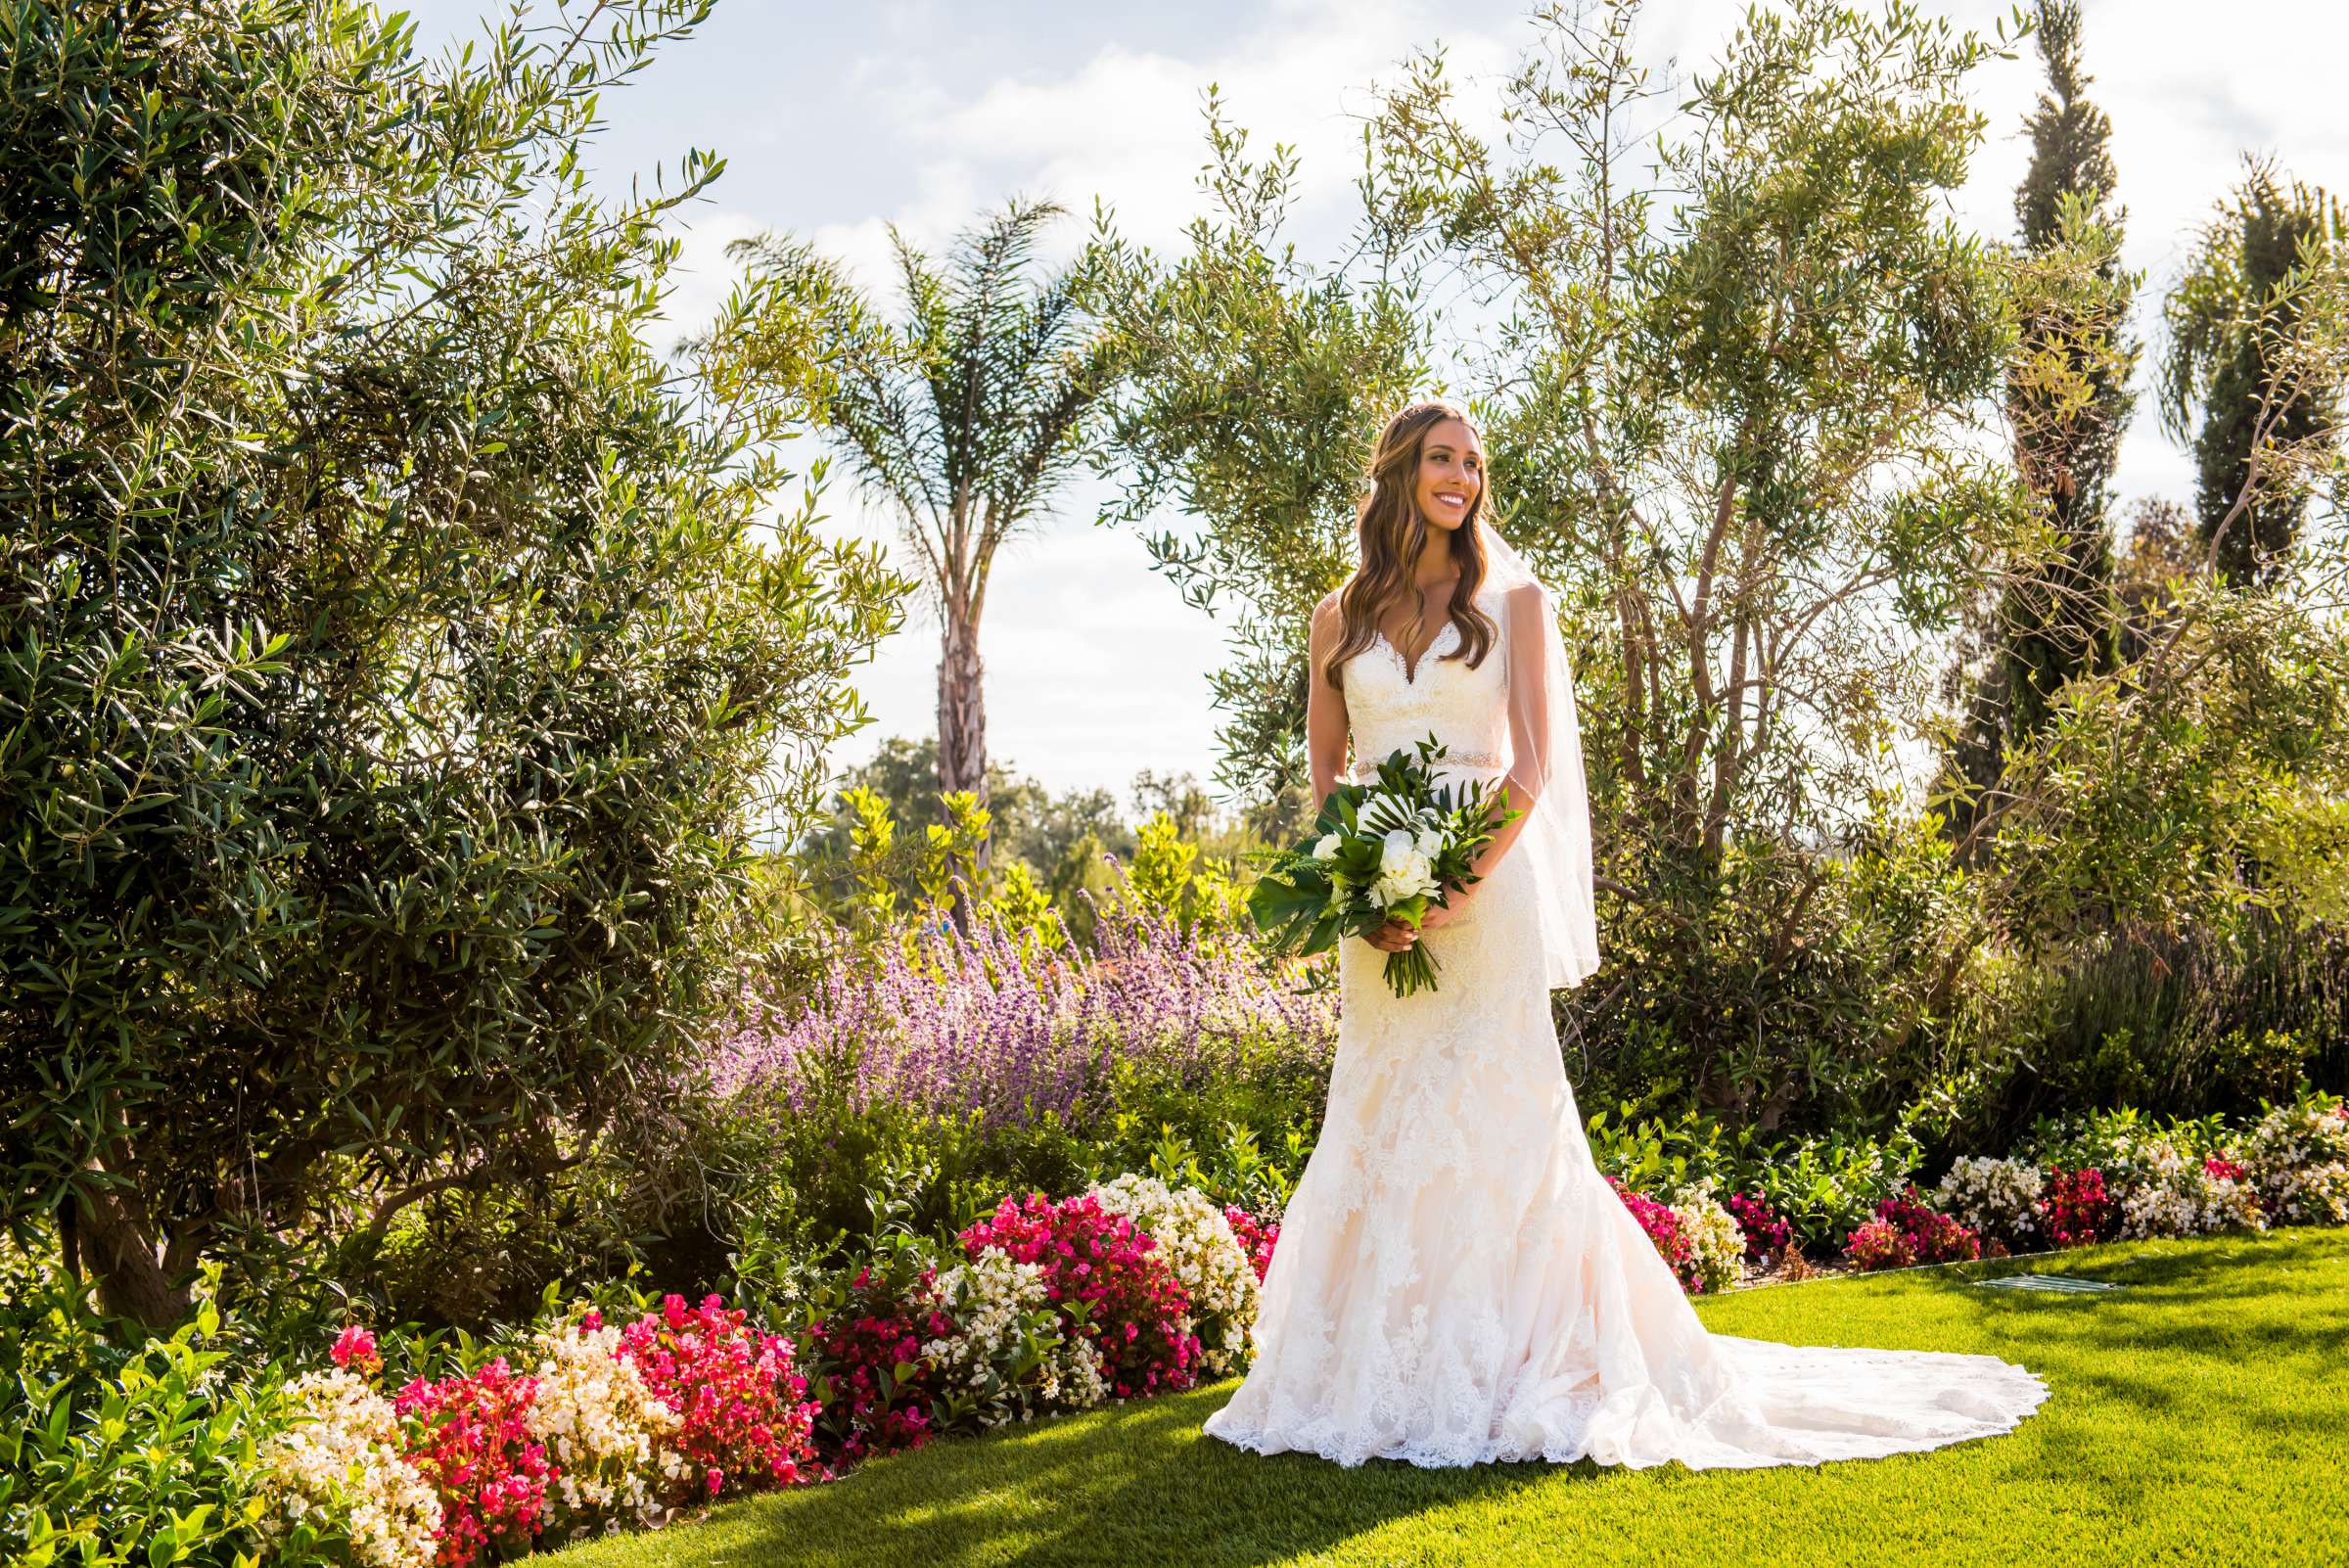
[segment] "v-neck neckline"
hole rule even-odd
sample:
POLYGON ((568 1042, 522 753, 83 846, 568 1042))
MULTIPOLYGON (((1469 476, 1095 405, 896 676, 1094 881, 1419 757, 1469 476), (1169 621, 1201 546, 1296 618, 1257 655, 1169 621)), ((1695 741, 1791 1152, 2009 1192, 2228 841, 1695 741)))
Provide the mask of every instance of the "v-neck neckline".
POLYGON ((1381 628, 1373 626, 1373 633, 1387 648, 1401 667, 1406 685, 1415 686, 1416 669, 1421 666, 1448 629, 1456 630, 1456 623, 1448 619, 1429 639, 1415 660, 1406 658, 1401 649, 1381 628))
POLYGON ((1457 623, 1448 616, 1431 636, 1415 658, 1406 658, 1400 647, 1381 628, 1374 624, 1373 633, 1395 658, 1403 672, 1406 685, 1415 686, 1417 669, 1421 667, 1447 629, 1457 630, 1457 623))

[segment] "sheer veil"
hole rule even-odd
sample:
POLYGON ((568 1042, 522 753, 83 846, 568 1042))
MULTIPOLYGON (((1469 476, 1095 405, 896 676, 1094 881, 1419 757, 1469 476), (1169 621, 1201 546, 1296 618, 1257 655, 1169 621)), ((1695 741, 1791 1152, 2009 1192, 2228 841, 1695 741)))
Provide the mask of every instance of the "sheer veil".
POLYGON ((1514 752, 1510 774, 1518 790, 1535 801, 1509 853, 1524 855, 1532 868, 1542 962, 1548 988, 1580 986, 1599 962, 1593 888, 1593 860, 1588 793, 1573 682, 1558 623, 1559 596, 1536 577, 1522 557, 1482 516, 1478 518, 1491 585, 1503 592, 1532 582, 1539 591, 1540 614, 1529 619, 1512 613, 1506 628, 1509 718, 1514 752))

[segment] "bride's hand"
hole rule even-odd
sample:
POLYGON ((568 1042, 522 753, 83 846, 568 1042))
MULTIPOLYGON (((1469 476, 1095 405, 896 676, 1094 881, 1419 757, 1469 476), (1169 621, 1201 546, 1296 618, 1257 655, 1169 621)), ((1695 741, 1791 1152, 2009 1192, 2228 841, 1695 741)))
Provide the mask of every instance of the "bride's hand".
POLYGON ((1362 940, 1377 949, 1388 952, 1407 951, 1415 942, 1418 934, 1414 928, 1398 920, 1390 919, 1383 925, 1363 935, 1362 940))
POLYGON ((1422 932, 1439 929, 1459 919, 1463 914, 1470 896, 1465 891, 1455 890, 1451 893, 1449 904, 1431 904, 1422 917, 1419 928, 1422 932))

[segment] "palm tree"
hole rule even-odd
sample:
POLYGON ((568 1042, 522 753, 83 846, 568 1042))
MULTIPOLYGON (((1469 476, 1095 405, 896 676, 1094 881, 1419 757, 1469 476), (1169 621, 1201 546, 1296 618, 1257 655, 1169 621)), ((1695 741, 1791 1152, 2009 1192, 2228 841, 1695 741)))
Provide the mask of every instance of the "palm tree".
MULTIPOLYGON (((938 682, 938 780, 941 793, 969 790, 985 803, 987 759, 979 629, 990 569, 999 545, 1035 520, 1082 454, 1085 417, 1111 378, 1101 334, 1077 301, 1082 261, 1028 285, 1036 236, 1065 209, 1053 202, 1015 200, 956 238, 943 267, 889 226, 904 302, 897 323, 882 322, 835 264, 804 243, 769 235, 735 242, 729 253, 752 263, 752 286, 768 291, 766 309, 799 325, 815 319, 824 347, 814 412, 866 487, 898 512, 943 626, 938 682)), ((775 378, 806 380, 805 360, 774 368, 775 378)))

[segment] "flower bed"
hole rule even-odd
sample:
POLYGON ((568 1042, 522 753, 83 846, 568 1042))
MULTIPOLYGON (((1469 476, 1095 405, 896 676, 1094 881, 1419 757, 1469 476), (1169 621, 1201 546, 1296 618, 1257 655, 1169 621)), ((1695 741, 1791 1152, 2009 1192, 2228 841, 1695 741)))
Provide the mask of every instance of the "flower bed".
MULTIPOLYGON (((1180 1388, 1246 1368, 1263 1279, 1277 1259, 1277 1216, 1251 1213, 1165 1176, 1128 1175, 1058 1200, 1040 1192, 1005 1200, 944 1244, 898 1231, 797 1309, 797 1321, 764 1323, 716 1297, 640 1304, 611 1320, 584 1302, 496 1343, 381 1345, 363 1324, 341 1332, 319 1366, 265 1389, 217 1378, 205 1398, 254 1435, 244 1468, 219 1471, 246 1545, 265 1562, 468 1568, 594 1532, 648 1525, 724 1495, 827 1480, 866 1457, 939 1437, 1180 1388), (405 1369, 385 1387, 387 1358, 405 1369)), ((1997 1255, 2008 1248, 2339 1220, 2349 1159, 2349 1111, 2336 1096, 2307 1096, 2231 1133, 2214 1123, 2153 1130, 2117 1120, 2050 1131, 2027 1159, 1960 1161, 1931 1189, 1905 1180, 1831 1244, 1851 1268, 1877 1268, 1997 1255)), ((1786 1222, 1755 1188, 1726 1193, 1709 1174, 1657 1192, 1608 1180, 1690 1294, 1727 1289, 1756 1262, 1802 1268, 1786 1222)))

